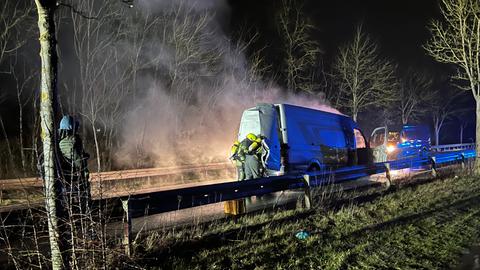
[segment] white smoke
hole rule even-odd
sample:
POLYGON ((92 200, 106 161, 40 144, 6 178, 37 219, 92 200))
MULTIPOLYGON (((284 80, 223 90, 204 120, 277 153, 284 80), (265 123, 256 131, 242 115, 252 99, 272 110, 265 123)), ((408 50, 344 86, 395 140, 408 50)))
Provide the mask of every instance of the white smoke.
POLYGON ((163 19, 172 21, 163 22, 162 33, 149 34, 141 55, 143 60, 154 59, 139 78, 138 86, 142 95, 129 104, 129 110, 125 117, 125 122, 120 129, 122 142, 116 156, 116 160, 119 165, 133 167, 145 165, 161 166, 165 165, 203 163, 227 160, 230 146, 236 136, 242 111, 259 103, 288 103, 339 113, 324 103, 324 96, 310 96, 286 95, 272 83, 260 81, 251 71, 244 54, 223 32, 218 21, 229 10, 224 1, 216 0, 195 0, 179 2, 172 0, 142 0, 138 2, 143 14, 151 20, 158 16, 163 19))

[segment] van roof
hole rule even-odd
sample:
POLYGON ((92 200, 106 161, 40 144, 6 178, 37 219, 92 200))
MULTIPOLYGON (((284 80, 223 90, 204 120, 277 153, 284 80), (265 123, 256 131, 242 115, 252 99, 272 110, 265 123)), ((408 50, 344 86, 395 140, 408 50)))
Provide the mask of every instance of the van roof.
POLYGON ((258 103, 256 107, 248 109, 249 110, 253 110, 265 105, 269 106, 273 106, 272 105, 277 107, 282 105, 285 107, 289 107, 293 109, 305 110, 309 110, 314 111, 323 115, 327 117, 332 118, 342 119, 344 123, 348 123, 350 124, 352 128, 359 128, 357 124, 351 117, 338 113, 329 112, 321 109, 306 107, 284 103, 277 103, 273 104, 265 103, 258 103))

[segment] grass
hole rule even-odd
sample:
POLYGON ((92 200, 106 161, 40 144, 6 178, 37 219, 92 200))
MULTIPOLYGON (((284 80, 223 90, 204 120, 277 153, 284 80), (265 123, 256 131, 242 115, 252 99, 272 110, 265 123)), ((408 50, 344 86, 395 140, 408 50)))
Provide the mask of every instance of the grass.
POLYGON ((148 242, 148 249, 141 245, 137 249, 137 258, 127 263, 150 269, 420 269, 442 269, 454 267, 458 263, 463 251, 478 241, 480 234, 480 177, 462 176, 432 181, 424 180, 402 185, 398 183, 389 190, 370 190, 345 194, 329 200, 309 211, 290 210, 273 213, 267 213, 245 216, 235 220, 217 222, 193 228, 176 229, 165 234, 156 232, 154 237, 150 234, 142 243, 148 242), (312 235, 305 240, 298 240, 294 234, 300 230, 307 230, 312 235))

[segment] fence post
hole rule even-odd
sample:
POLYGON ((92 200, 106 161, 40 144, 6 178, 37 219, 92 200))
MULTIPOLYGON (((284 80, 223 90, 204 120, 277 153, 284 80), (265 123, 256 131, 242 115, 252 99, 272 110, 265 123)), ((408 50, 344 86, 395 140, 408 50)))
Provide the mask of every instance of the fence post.
POLYGON ((465 162, 466 164, 465 160, 466 162, 465 156, 462 152, 461 157, 461 168, 464 169, 466 168, 466 165, 465 162))
POLYGON ((430 159, 431 165, 431 173, 432 177, 437 177, 436 159, 435 157, 431 157, 430 159))
POLYGON ((303 181, 305 186, 304 191, 305 192, 304 199, 304 208, 307 209, 311 209, 312 198, 311 197, 310 179, 310 175, 307 174, 303 176, 303 181))
POLYGON ((386 179, 387 177, 386 188, 388 189, 391 185, 392 177, 391 179, 390 167, 390 163, 384 163, 385 167, 386 179))
POLYGON ((122 206, 124 211, 123 228, 123 244, 125 249, 125 253, 129 258, 131 255, 131 232, 132 228, 131 221, 131 210, 129 200, 129 198, 125 199, 122 199, 122 206))

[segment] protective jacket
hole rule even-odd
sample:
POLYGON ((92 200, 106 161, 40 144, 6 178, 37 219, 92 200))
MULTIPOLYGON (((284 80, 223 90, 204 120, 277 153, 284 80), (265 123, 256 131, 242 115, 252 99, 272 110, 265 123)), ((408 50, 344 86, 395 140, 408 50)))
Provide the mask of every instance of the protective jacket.
POLYGON ((249 133, 244 140, 240 143, 240 148, 242 151, 244 157, 245 179, 252 179, 262 177, 264 169, 262 165, 261 157, 263 152, 262 143, 262 138, 251 133, 249 133))
POLYGON ((235 141, 231 148, 231 154, 230 158, 233 160, 240 161, 241 159, 241 154, 240 156, 241 150, 241 145, 239 141, 237 141, 239 140, 235 141))
POLYGON ((64 174, 68 176, 69 175, 81 176, 88 179, 88 173, 87 160, 90 156, 84 152, 81 138, 76 134, 64 136, 60 141, 59 144, 60 151, 63 157, 62 165, 64 174))

